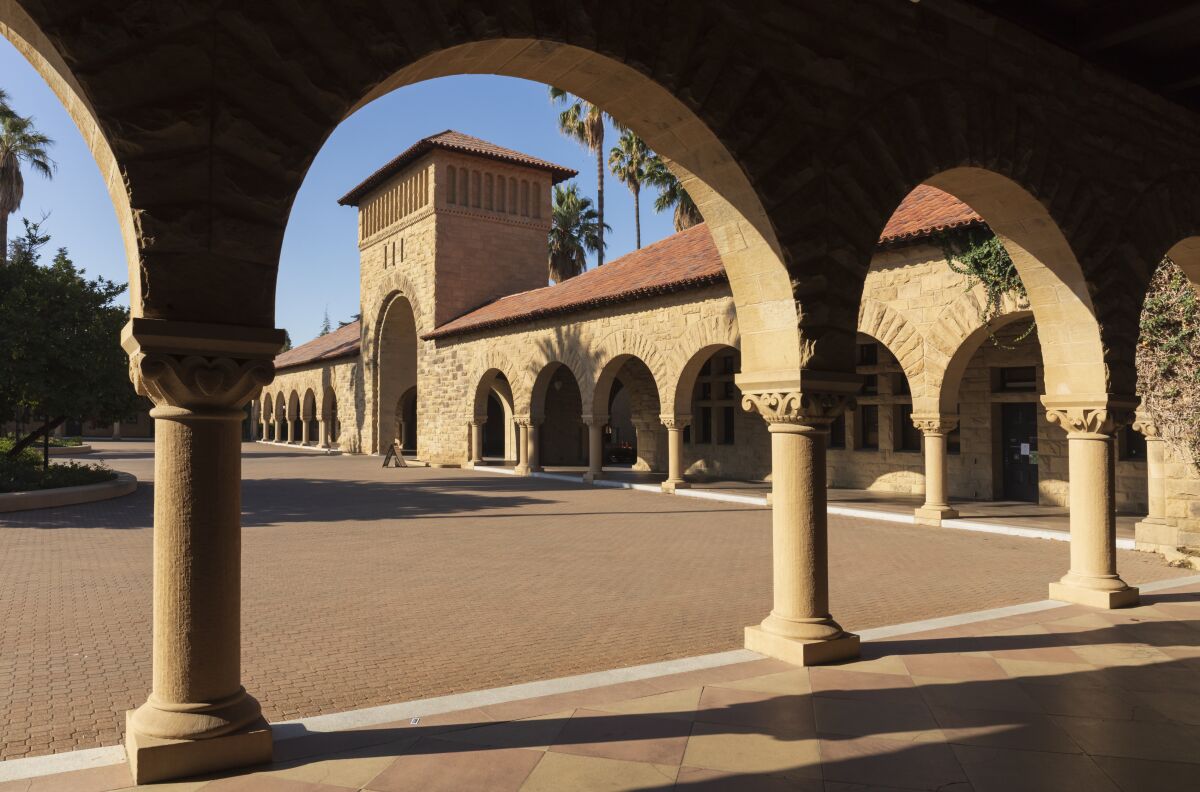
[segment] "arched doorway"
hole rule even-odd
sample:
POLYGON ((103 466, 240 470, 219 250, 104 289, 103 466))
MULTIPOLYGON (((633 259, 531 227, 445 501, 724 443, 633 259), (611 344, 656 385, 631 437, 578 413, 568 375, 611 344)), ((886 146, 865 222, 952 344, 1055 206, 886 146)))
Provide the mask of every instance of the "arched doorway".
POLYGON ((659 390, 652 371, 642 359, 632 354, 621 354, 612 359, 604 366, 598 379, 594 397, 594 403, 605 406, 609 419, 604 438, 604 463, 627 466, 636 471, 665 472, 667 463, 666 430, 661 424, 659 390))
POLYGON ((586 465, 587 461, 587 430, 582 417, 583 403, 578 381, 569 367, 556 361, 545 365, 536 378, 531 398, 531 413, 535 421, 541 421, 537 430, 538 460, 541 465, 570 466, 586 465))
POLYGON ((377 411, 375 434, 377 440, 374 452, 383 453, 397 439, 401 439, 398 433, 402 423, 409 438, 409 447, 417 453, 417 427, 420 419, 417 394, 418 382, 416 321, 412 305, 404 295, 394 294, 382 307, 374 348, 373 362, 377 411), (402 399, 408 396, 408 401, 402 404, 402 399))

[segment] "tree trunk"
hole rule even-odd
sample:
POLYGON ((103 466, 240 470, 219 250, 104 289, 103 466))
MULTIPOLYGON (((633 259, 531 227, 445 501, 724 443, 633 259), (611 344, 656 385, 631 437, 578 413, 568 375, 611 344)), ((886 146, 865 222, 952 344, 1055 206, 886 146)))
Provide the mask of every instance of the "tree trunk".
MULTIPOLYGON (((43 471, 48 473, 49 463, 49 446, 50 430, 43 431, 43 471)), ((44 420, 48 425, 49 421, 49 418, 47 415, 44 420)))
POLYGON ((5 211, 0 211, 0 266, 7 263, 8 242, 7 238, 8 228, 8 215, 5 211))
POLYGON ((604 194, 605 166, 603 152, 603 136, 601 136, 596 151, 598 179, 597 205, 599 229, 599 239, 600 243, 597 254, 597 267, 602 266, 604 262, 604 255, 605 251, 604 238, 605 227, 604 220, 604 194))
POLYGON ((67 419, 64 415, 53 419, 46 418, 43 424, 18 441, 8 453, 8 457, 15 457, 28 447, 40 436, 44 434, 48 443, 49 434, 59 425, 67 419))
POLYGON ((634 190, 633 194, 635 209, 635 221, 636 243, 636 248, 641 249, 640 226, 640 198, 638 190, 634 190))

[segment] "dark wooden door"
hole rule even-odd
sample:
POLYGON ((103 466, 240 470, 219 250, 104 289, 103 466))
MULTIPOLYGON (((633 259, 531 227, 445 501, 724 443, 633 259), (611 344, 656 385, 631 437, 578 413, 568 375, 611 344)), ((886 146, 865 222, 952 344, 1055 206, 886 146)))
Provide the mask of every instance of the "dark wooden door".
POLYGON ((1037 430, 1037 406, 1033 404, 1003 404, 1002 409, 1002 439, 1004 499, 1038 503, 1037 430))

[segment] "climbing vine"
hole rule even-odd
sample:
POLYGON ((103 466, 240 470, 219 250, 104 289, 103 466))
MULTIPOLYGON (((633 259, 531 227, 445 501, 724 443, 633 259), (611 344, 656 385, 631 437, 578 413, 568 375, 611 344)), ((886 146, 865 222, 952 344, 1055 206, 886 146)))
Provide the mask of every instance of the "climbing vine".
POLYGON ((1165 257, 1152 277, 1141 315, 1139 340, 1136 359, 1142 407, 1152 416, 1164 440, 1183 452, 1195 463, 1200 463, 1200 298, 1182 270, 1169 259, 1165 257))
MULTIPOLYGON (((1024 304, 1029 296, 1014 263, 1001 242, 994 234, 984 229, 967 229, 940 233, 935 237, 951 270, 966 277, 968 293, 978 285, 983 287, 985 298, 979 312, 981 322, 987 327, 992 343, 998 347, 1009 349, 1014 348, 1001 343, 990 327, 1004 310, 1004 299, 1011 295, 1024 304)), ((1014 340, 1014 345, 1028 338, 1037 327, 1033 320, 1014 340)))

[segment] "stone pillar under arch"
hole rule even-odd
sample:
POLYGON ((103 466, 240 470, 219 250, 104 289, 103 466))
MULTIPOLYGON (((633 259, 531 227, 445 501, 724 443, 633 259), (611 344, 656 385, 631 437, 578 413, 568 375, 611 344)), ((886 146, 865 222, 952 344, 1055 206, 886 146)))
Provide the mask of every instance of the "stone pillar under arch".
POLYGON ((1179 543, 1177 529, 1169 523, 1166 513, 1166 446, 1159 429, 1149 414, 1139 412, 1132 427, 1144 436, 1146 441, 1147 493, 1147 516, 1135 525, 1135 543, 1138 549, 1149 549, 1158 552, 1168 549, 1173 551, 1179 543))
POLYGON ((543 469, 540 463, 540 426, 542 422, 542 418, 531 418, 529 425, 529 440, 528 438, 529 450, 528 455, 530 472, 541 472, 543 469))
POLYGON ((330 444, 328 415, 322 412, 318 412, 317 416, 318 424, 318 437, 317 446, 320 448, 329 448, 330 444))
POLYGON ((518 428, 517 456, 517 463, 514 470, 517 475, 528 475, 531 471, 529 460, 529 444, 531 420, 527 417, 519 417, 514 420, 518 428))
POLYGON ((1043 396, 1042 401, 1047 410, 1048 421, 1066 429, 1068 440, 1070 535, 1070 568, 1060 581, 1049 584, 1049 597, 1053 599, 1108 609, 1137 605, 1139 598, 1138 589, 1127 585, 1117 573, 1115 486, 1115 433, 1132 420, 1135 401, 1118 399, 1090 400, 1043 396))
POLYGON ((668 434, 668 476, 661 486, 664 492, 672 493, 676 490, 690 487, 690 483, 685 479, 683 471, 683 432, 692 420, 689 414, 679 416, 661 416, 661 423, 666 427, 668 434))
POLYGON ((240 682, 240 598, 241 566, 240 487, 242 407, 273 379, 272 360, 284 340, 284 331, 134 318, 122 332, 122 345, 131 358, 131 375, 138 392, 154 401, 155 448, 152 690, 145 704, 127 714, 125 745, 135 783, 141 784, 269 762, 273 752, 271 732, 256 701, 240 682))
POLYGON ((302 430, 301 445, 309 445, 310 441, 310 419, 306 418, 301 418, 301 426, 302 430))
POLYGON ((745 409, 759 413, 769 426, 772 454, 772 494, 773 609, 761 624, 745 628, 745 648, 798 665, 813 665, 856 657, 859 652, 859 637, 845 631, 829 613, 829 599, 826 482, 826 445, 830 425, 854 400, 852 395, 860 384, 853 375, 805 373, 795 383, 758 383, 749 377, 737 377, 745 409))
POLYGON ((584 483, 591 483, 603 477, 603 431, 609 420, 609 416, 601 414, 583 415, 583 420, 587 427, 588 433, 588 468, 583 477, 584 483))
POLYGON ((277 418, 275 422, 275 430, 273 438, 272 437, 273 442, 283 442, 283 428, 284 420, 277 418))
POLYGON ((486 416, 476 416, 471 423, 471 437, 470 460, 471 466, 478 466, 482 464, 483 460, 483 432, 487 421, 486 416))
POLYGON ((955 519, 960 515, 948 503, 947 458, 947 436, 958 424, 958 416, 946 414, 913 414, 911 418, 915 427, 922 432, 924 440, 925 486, 925 503, 914 511, 914 519, 919 524, 939 526, 943 519, 955 519))

